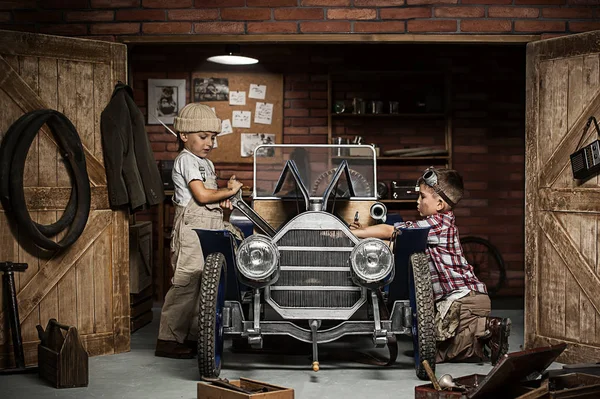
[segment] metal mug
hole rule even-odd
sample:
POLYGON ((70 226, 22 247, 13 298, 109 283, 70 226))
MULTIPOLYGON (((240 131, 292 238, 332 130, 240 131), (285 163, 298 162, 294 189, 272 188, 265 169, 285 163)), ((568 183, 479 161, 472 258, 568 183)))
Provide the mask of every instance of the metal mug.
POLYGON ((392 114, 398 114, 399 112, 399 102, 397 101, 389 101, 389 113, 392 114))

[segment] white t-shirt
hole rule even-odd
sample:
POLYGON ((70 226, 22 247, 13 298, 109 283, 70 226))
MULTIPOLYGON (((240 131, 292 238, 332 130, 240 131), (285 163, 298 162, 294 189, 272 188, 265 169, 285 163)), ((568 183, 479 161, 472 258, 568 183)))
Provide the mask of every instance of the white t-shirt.
MULTIPOLYGON (((189 187, 189 183, 194 180, 199 180, 203 182, 209 180, 216 181, 216 176, 215 169, 213 164, 210 160, 196 156, 186 149, 183 149, 175 159, 172 174, 172 178, 174 185, 174 190, 173 203, 180 206, 186 206, 192 198, 192 193, 189 187)), ((215 188, 209 187, 206 188, 215 188)))

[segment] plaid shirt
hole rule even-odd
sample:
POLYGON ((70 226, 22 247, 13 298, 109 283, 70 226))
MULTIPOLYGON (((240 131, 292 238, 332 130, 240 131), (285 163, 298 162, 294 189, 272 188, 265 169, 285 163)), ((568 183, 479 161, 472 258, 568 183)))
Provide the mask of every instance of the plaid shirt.
POLYGON ((431 227, 428 236, 428 247, 429 263, 432 279, 434 298, 436 302, 454 291, 466 288, 476 292, 487 294, 487 290, 485 284, 477 279, 471 266, 465 258, 460 244, 458 230, 455 224, 454 212, 450 211, 445 213, 439 213, 428 217, 423 220, 396 224, 396 227, 431 227))

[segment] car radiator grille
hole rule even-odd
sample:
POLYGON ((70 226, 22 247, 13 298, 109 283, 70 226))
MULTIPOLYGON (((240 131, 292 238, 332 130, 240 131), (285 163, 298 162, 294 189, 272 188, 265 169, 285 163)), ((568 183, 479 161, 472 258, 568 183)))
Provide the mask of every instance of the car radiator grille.
POLYGON ((280 251, 280 275, 278 280, 271 288, 270 296, 280 307, 305 308, 352 308, 361 298, 361 289, 352 283, 349 262, 350 252, 354 245, 344 232, 337 230, 290 230, 281 237, 277 244, 280 251))

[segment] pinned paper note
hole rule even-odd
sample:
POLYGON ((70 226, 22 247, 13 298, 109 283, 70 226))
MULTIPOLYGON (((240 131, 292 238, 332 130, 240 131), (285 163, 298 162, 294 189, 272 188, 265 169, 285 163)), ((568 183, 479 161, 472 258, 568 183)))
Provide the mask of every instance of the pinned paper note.
POLYGON ((251 112, 249 111, 233 111, 232 116, 232 126, 235 127, 246 128, 250 128, 251 122, 251 112))
MULTIPOLYGON (((240 139, 240 152, 242 157, 250 157, 254 155, 255 150, 257 146, 264 144, 274 144, 275 138, 275 134, 255 133, 248 134, 241 134, 240 139)), ((274 154, 274 147, 268 147, 266 148, 262 148, 257 151, 256 156, 265 157, 272 157, 274 154)))
POLYGON ((232 91, 228 94, 230 94, 230 105, 245 105, 246 103, 246 92, 242 91, 232 91))
POLYGON ((264 85, 250 84, 249 94, 248 98, 261 99, 265 99, 267 87, 264 85))
POLYGON ((273 104, 268 103, 257 102, 256 105, 254 123, 265 124, 272 124, 273 104))
POLYGON ((213 148, 218 148, 217 136, 215 136, 214 139, 213 144, 213 148))
POLYGON ((221 131, 219 135, 220 136, 221 136, 233 133, 232 125, 230 120, 228 119, 224 120, 223 119, 221 126, 221 131))

